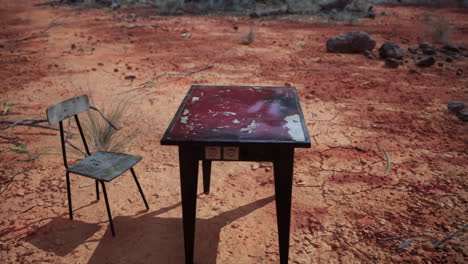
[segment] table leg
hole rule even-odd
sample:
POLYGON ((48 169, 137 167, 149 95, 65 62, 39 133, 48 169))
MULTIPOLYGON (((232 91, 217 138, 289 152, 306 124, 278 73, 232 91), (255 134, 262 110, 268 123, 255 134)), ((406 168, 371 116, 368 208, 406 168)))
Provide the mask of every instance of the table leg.
POLYGON ((195 230, 196 210, 197 189, 198 177, 198 160, 196 157, 196 153, 189 147, 179 146, 179 156, 180 174, 181 190, 182 202, 183 224, 184 238, 185 260, 185 264, 193 264, 195 230))
POLYGON ((204 193, 207 194, 209 193, 210 189, 211 168, 212 161, 210 160, 204 160, 202 161, 203 179, 203 185, 204 193))
POLYGON ((287 148, 282 150, 278 156, 273 162, 274 168, 275 192, 277 219, 278 232, 280 256, 280 264, 287 264, 288 262, 289 249, 290 227, 291 204, 292 192, 293 166, 294 158, 294 148, 287 148))

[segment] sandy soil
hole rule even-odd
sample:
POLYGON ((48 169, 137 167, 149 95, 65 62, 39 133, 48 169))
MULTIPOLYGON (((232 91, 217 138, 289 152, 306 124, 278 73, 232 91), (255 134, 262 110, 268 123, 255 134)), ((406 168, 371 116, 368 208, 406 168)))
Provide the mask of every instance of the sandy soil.
MULTIPOLYGON (((187 16, 159 16, 149 9, 120 10, 35 6, 40 0, 1 0, 0 5, 0 101, 16 103, 1 119, 18 120, 24 117, 45 118, 45 107, 70 97, 88 92, 97 107, 104 109, 119 98, 131 98, 130 117, 125 124, 139 131, 129 152, 143 156, 143 161, 135 168, 152 209, 146 211, 131 176, 126 174, 107 186, 117 234, 116 238, 111 237, 103 200, 95 201, 93 181, 73 175, 71 180, 75 220, 68 220, 65 177, 60 155, 43 155, 31 162, 14 162, 28 157, 8 152, 14 143, 7 140, 0 140, 0 177, 2 190, 12 178, 9 188, 0 195, 0 263, 183 263, 183 249, 177 148, 159 145, 159 141, 190 85, 204 84, 296 86, 298 90, 309 131, 313 140, 313 148, 296 150, 292 213, 290 263, 466 263, 468 258, 467 240, 462 232, 436 250, 432 244, 467 225, 467 125, 446 110, 446 103, 452 99, 468 101, 468 60, 461 59, 424 69, 415 68, 413 61, 396 69, 385 68, 382 60, 370 60, 359 54, 328 54, 324 44, 330 36, 358 29, 366 30, 377 42, 411 40, 404 47, 432 40, 430 31, 424 23, 425 14, 433 12, 444 15, 448 22, 457 27, 451 33, 451 40, 458 45, 468 45, 468 14, 458 9, 436 9, 405 7, 377 7, 389 15, 361 21, 358 25, 331 24, 308 18, 288 17, 253 20, 245 17, 187 16), (163 76, 142 89, 131 90, 153 77, 166 72, 189 72, 208 65, 215 67, 189 76, 163 76), (237 39, 253 25, 258 36, 251 45, 241 45, 237 39), (58 24, 40 36, 19 42, 6 42, 32 35, 46 28, 53 21, 58 24), (391 159, 391 170, 387 173, 384 149, 391 159), (416 232, 433 231, 390 240, 385 239, 416 232), (411 239, 415 242, 399 249, 399 245, 411 239), (137 76, 134 82, 124 78, 129 75, 137 76)), ((195 263, 278 263, 278 253, 273 181, 271 163, 219 163, 213 165, 212 192, 198 199, 195 263)), ((33 154, 60 144, 58 133, 44 129, 16 127, 2 132, 2 136, 19 136, 33 154)))

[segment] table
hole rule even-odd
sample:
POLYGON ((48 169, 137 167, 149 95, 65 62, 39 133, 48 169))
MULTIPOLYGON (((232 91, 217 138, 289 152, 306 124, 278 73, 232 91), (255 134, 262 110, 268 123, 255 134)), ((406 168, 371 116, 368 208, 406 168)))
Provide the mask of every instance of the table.
POLYGON ((185 264, 193 264, 196 209, 199 160, 202 160, 203 182, 204 192, 209 194, 212 161, 222 160, 227 161, 268 161, 273 163, 280 258, 280 264, 288 263, 292 184, 293 174, 294 148, 309 148, 311 144, 295 87, 224 86, 209 86, 195 85, 190 88, 161 141, 161 145, 177 145, 179 149, 179 157, 185 256, 185 264))

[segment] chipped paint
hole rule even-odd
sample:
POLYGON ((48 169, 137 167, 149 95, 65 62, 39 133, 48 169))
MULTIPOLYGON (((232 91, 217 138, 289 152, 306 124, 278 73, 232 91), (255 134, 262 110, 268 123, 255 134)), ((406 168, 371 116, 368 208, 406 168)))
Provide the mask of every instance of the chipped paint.
POLYGON ((177 118, 178 122, 175 123, 168 136, 171 139, 188 139, 192 140, 219 139, 226 137, 227 140, 242 140, 287 141, 294 143, 308 140, 307 133, 303 129, 303 125, 295 94, 293 88, 283 87, 224 87, 200 86, 193 89, 190 96, 185 103, 177 118))
POLYGON ((253 120, 250 125, 249 125, 245 128, 241 128, 240 131, 243 132, 252 133, 254 129, 255 129, 257 125, 256 126, 256 122, 257 121, 253 120))
POLYGON ((286 117, 284 119, 287 123, 283 126, 288 129, 288 133, 294 141, 304 141, 305 139, 301 124, 299 115, 298 114, 294 114, 286 117))

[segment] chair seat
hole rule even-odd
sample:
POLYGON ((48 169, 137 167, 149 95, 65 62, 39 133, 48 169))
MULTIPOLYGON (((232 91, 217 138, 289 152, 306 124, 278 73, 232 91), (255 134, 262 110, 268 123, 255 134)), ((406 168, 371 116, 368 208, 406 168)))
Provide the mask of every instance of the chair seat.
POLYGON ((109 152, 104 152, 100 151, 94 153, 72 166, 67 169, 67 171, 92 178, 97 180, 109 182, 119 176, 126 171, 131 168, 136 164, 142 159, 140 156, 136 156, 119 153, 109 152))

